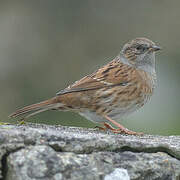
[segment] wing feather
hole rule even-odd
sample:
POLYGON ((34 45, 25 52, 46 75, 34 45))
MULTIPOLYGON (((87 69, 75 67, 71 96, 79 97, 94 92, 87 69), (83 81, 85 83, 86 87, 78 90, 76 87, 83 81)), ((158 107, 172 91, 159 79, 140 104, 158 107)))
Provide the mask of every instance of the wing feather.
POLYGON ((132 67, 126 64, 121 63, 120 61, 114 60, 109 63, 90 75, 86 76, 73 84, 69 86, 63 90, 59 91, 56 95, 60 95, 75 92, 86 91, 104 88, 105 87, 120 86, 124 86, 128 84, 128 76, 130 69, 134 69, 132 67))

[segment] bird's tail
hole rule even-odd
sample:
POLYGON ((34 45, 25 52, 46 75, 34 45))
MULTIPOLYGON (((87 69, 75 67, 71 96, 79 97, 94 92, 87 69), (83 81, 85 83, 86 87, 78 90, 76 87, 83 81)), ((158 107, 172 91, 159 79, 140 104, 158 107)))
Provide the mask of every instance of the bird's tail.
POLYGON ((41 112, 43 112, 49 110, 58 108, 58 106, 61 106, 60 103, 57 102, 57 98, 55 98, 57 97, 53 98, 43 101, 39 103, 30 105, 20 109, 9 115, 9 117, 14 118, 12 117, 17 117, 22 116, 23 118, 24 119, 28 118, 32 116, 41 112), (26 116, 23 117, 23 115, 24 115, 26 116))

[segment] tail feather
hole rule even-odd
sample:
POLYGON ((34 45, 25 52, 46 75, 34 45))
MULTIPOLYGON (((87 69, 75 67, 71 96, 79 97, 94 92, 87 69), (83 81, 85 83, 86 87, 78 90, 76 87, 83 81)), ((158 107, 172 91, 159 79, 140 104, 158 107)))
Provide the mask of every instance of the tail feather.
POLYGON ((21 116, 28 113, 31 113, 27 115, 24 117, 27 118, 34 115, 39 113, 45 111, 55 108, 57 108, 57 98, 51 98, 51 99, 43 101, 39 103, 30 105, 18 110, 8 116, 10 117, 13 118, 11 117, 16 117, 21 116))

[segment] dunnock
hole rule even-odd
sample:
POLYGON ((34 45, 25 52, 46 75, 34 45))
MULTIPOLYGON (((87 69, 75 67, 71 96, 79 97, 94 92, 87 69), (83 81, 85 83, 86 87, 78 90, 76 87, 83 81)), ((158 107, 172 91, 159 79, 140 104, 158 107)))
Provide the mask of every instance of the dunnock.
POLYGON ((22 108, 10 115, 10 117, 17 117, 25 114, 23 120, 38 113, 49 110, 53 110, 72 111, 76 112, 90 120, 103 123, 105 128, 111 129, 114 133, 122 133, 135 135, 140 133, 129 130, 116 122, 120 120, 123 116, 127 115, 135 111, 141 107, 149 100, 153 93, 156 83, 155 60, 155 52, 161 49, 157 46, 153 42, 145 38, 137 38, 125 44, 119 55, 110 62, 93 73, 86 76, 63 90, 59 91, 56 96, 45 101, 22 108), (118 128, 117 130, 107 123, 110 122, 118 128))

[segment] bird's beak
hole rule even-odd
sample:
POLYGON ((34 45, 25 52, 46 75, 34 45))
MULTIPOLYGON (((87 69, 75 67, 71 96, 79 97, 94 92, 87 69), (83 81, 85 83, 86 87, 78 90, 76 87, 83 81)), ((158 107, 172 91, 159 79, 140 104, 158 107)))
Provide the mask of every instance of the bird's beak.
POLYGON ((161 47, 154 45, 150 47, 149 50, 152 51, 158 51, 162 49, 161 47))

